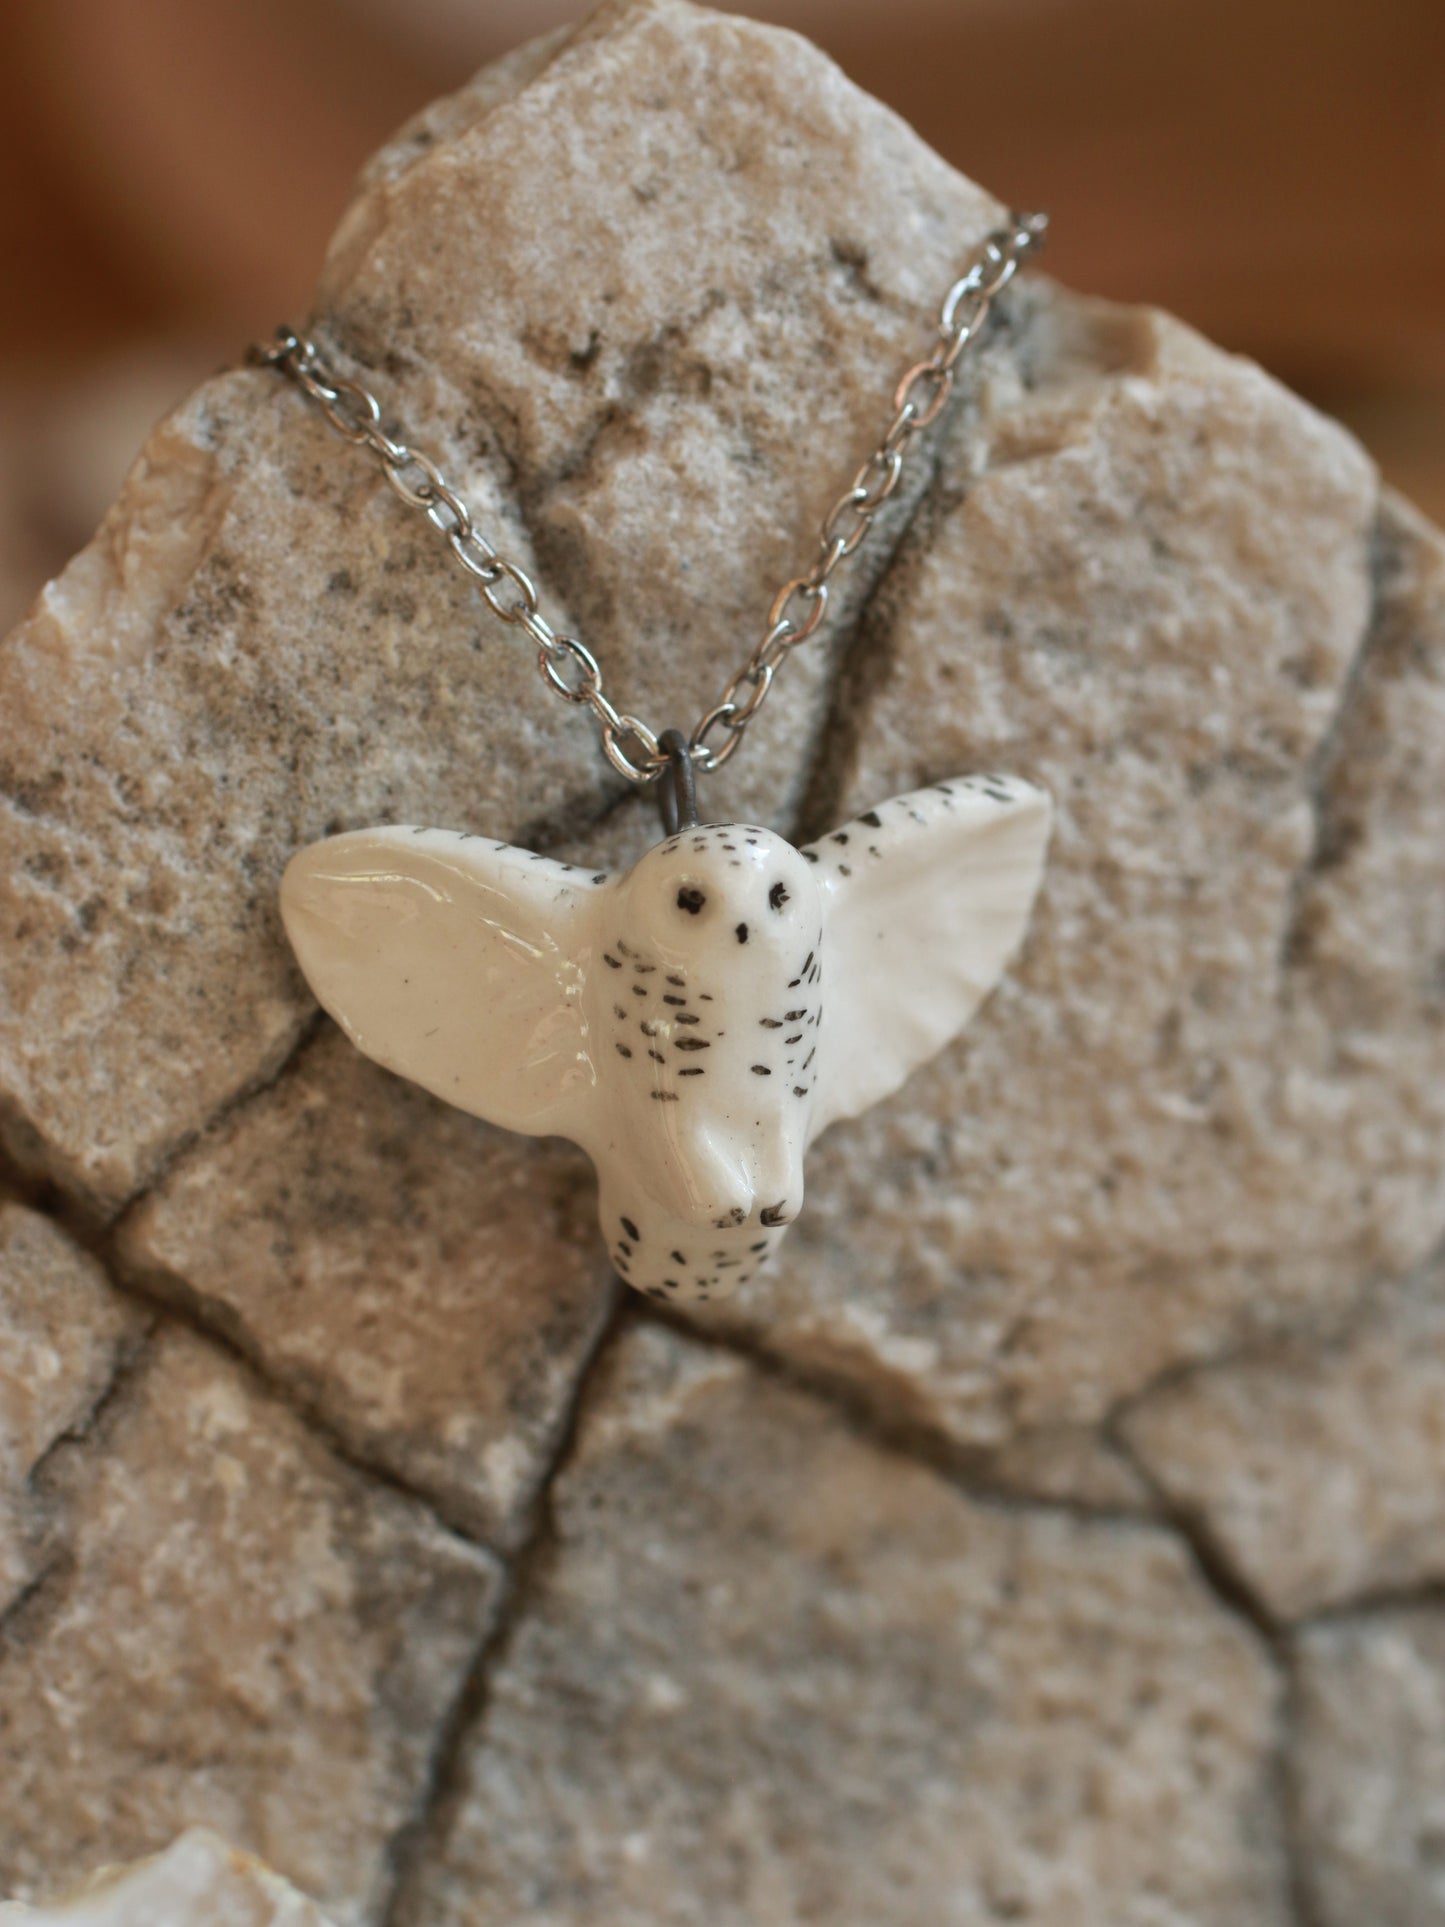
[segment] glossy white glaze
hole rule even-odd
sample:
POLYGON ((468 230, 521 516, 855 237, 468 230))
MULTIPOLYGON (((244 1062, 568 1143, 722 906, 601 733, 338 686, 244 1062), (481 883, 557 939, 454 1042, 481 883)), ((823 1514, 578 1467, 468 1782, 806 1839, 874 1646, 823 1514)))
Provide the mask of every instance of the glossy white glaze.
POLYGON ((771 1257, 803 1202, 803 1151, 820 1129, 883 1098, 962 1030, 1020 943, 1040 880, 1051 817, 1047 796, 1014 778, 962 778, 887 802, 802 851, 765 829, 739 824, 693 828, 660 843, 623 876, 591 872, 469 834, 414 828, 373 829, 332 838, 297 855, 282 880, 282 917, 315 995, 365 1053, 462 1108, 518 1132, 567 1136, 587 1150, 599 1172, 601 1227, 620 1275, 661 1302, 704 1302, 727 1295, 771 1257))

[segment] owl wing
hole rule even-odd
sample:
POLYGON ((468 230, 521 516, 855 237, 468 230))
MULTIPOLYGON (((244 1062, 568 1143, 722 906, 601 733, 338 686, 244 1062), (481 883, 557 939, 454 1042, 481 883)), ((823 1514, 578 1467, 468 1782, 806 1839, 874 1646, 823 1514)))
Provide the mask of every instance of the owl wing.
POLYGON ((384 828, 339 835, 302 851, 289 863, 281 885, 281 914, 298 962, 320 1003, 367 1056, 467 1111, 518 1132, 585 1138, 595 1083, 581 998, 593 904, 609 878, 590 879, 551 859, 475 836, 427 829, 384 828))
POLYGON ((813 1113, 813 1135, 836 1119, 856 1115, 887 1095, 959 1033, 997 982, 1022 939, 1040 882, 1051 821, 1048 795, 1017 779, 988 776, 958 779, 891 800, 806 848, 824 895, 822 1063, 813 1113))

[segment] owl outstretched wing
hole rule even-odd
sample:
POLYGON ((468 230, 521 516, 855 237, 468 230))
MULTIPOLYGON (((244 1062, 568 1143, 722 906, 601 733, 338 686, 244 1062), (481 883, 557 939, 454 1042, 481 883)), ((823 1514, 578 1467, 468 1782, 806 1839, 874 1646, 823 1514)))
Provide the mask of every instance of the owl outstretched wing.
POLYGON ((364 830, 341 835, 301 851, 287 867, 280 890, 283 920, 298 961, 318 1000, 365 1054, 461 1108, 519 1133, 565 1135, 585 1142, 595 1081, 582 1006, 589 900, 607 882, 527 851, 471 835, 410 827, 364 830))
POLYGON ((886 1096, 960 1032, 1000 977, 1025 931, 1042 875, 1052 808, 1046 793, 1015 778, 977 776, 953 780, 889 801, 805 849, 824 894, 825 1020, 812 1128, 814 1136, 837 1118, 854 1116, 886 1096))

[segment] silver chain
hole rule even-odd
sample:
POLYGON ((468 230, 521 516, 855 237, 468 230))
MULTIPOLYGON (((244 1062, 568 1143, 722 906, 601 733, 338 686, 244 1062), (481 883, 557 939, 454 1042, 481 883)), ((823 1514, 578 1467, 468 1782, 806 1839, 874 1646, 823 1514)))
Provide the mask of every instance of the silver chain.
MULTIPOLYGON (((826 613, 833 574, 859 549, 875 517, 899 486, 906 451, 914 438, 935 423, 953 392, 957 362, 1029 252, 1042 243, 1048 217, 1018 213, 980 244, 969 267, 950 287, 940 310, 937 341, 930 355, 905 371, 893 395, 893 417, 885 435, 822 521, 818 554, 809 568, 786 583, 771 603, 762 640, 693 729, 689 742, 693 765, 703 773, 719 769, 734 754, 788 654, 816 633, 826 613)), ((557 632, 540 610, 537 586, 517 563, 499 552, 475 524, 470 509, 429 455, 389 436, 381 426, 381 404, 367 388, 331 369, 311 339, 283 325, 271 341, 252 348, 251 359, 287 374, 315 402, 332 428, 346 442, 372 450, 393 493, 422 514, 443 537, 500 622, 524 629, 537 646, 539 672, 562 700, 590 708, 599 723, 604 751, 615 770, 637 785, 656 779, 672 760, 656 734, 641 718, 618 711, 605 692, 602 671, 589 649, 578 639, 557 632)))

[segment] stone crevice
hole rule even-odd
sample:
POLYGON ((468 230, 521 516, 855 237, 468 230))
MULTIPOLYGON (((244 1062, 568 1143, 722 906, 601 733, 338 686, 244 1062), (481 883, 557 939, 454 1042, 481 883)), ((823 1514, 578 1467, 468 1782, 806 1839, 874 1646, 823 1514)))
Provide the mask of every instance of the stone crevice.
POLYGON ((433 1493, 413 1483, 388 1466, 378 1464, 340 1435, 294 1384, 270 1372, 227 1309, 190 1290, 185 1281, 171 1275, 163 1289, 126 1267, 118 1266, 110 1272, 113 1282, 130 1298, 164 1314, 205 1342, 242 1370, 249 1380, 302 1424, 342 1464, 421 1509, 448 1532, 504 1562, 508 1553, 480 1534, 433 1493))
POLYGON ((1126 1435, 1112 1426, 1108 1431, 1109 1443, 1124 1457, 1155 1498, 1160 1517, 1189 1548, 1200 1573, 1221 1606, 1249 1625, 1272 1652, 1278 1654, 1284 1629, 1229 1557, 1199 1510, 1183 1504, 1158 1479, 1145 1459, 1133 1449, 1126 1435))
POLYGON ((1333 1927, 1318 1903, 1309 1873, 1314 1847, 1304 1816, 1299 1770, 1300 1752, 1299 1678, 1295 1652, 1288 1641, 1279 1651, 1284 1681, 1281 1714, 1283 1737, 1278 1766, 1278 1784, 1289 1879, 1288 1897, 1295 1927, 1333 1927))
POLYGON ((1346 1599, 1335 1601, 1304 1614, 1291 1623, 1291 1631, 1300 1635, 1319 1626, 1346 1625, 1407 1610, 1424 1608, 1445 1610, 1445 1579, 1433 1579, 1414 1585, 1363 1590, 1346 1599))
POLYGON ((1357 705, 1392 619, 1390 597, 1398 550, 1386 528, 1383 508, 1378 508, 1365 540, 1365 564, 1370 585, 1369 607, 1355 650, 1340 684, 1332 714, 1302 777, 1314 825, 1313 846, 1288 883, 1280 949, 1281 978, 1305 961, 1303 940, 1307 895, 1311 884, 1344 854, 1344 835, 1336 817, 1332 783, 1347 748, 1347 740, 1357 705))
POLYGON ((462 1799, 463 1768, 469 1737, 485 1710, 491 1677, 528 1612, 540 1578, 555 1553, 557 1541, 551 1506, 551 1490, 575 1450, 581 1412, 603 1359, 620 1334, 630 1313, 615 1301, 611 1316, 575 1385, 547 1471, 539 1488, 526 1538, 509 1555, 498 1609, 474 1654, 466 1676, 438 1732, 425 1787, 413 1815, 391 1846, 392 1876, 389 1894, 379 1913, 377 1927, 423 1927, 414 1910, 414 1891, 426 1867, 429 1854, 462 1799))
POLYGON ((936 445, 920 459, 916 490, 888 547, 880 552, 874 576, 866 585, 848 628, 835 638, 836 656, 828 701, 797 812, 792 838, 800 846, 832 829, 842 813, 842 800, 872 697, 886 679, 890 660, 893 613, 914 570, 926 559, 940 509, 934 494, 943 455, 936 445))
MULTIPOLYGON (((119 1347, 112 1372, 100 1392, 83 1413, 60 1432, 30 1468, 25 1484, 32 1492, 43 1495, 48 1471, 67 1454, 90 1445, 103 1432, 105 1419, 146 1366, 159 1321, 153 1318, 119 1347)), ((0 1641, 4 1641, 23 1621, 29 1621, 74 1569, 61 1531, 42 1559, 39 1569, 0 1611, 0 1641)))
POLYGON ((1157 1498, 1160 1522, 1188 1548, 1199 1576, 1221 1610, 1249 1629, 1279 1682, 1271 1778, 1277 1830, 1285 1862, 1288 1903, 1295 1927, 1326 1927, 1314 1905, 1307 1875, 1311 1846, 1299 1822, 1297 1786, 1296 1685, 1292 1635, 1296 1629, 1279 1623, 1232 1562, 1197 1510, 1181 1505, 1160 1485, 1147 1464, 1116 1431, 1110 1440, 1157 1498))
MULTIPOLYGON (((343 1464, 418 1506, 448 1531, 504 1561, 507 1554, 482 1536, 429 1493, 349 1445, 289 1380, 270 1372, 238 1320, 225 1307, 194 1291, 184 1279, 171 1272, 162 1281, 125 1262, 118 1245, 130 1209, 112 1226, 96 1226, 83 1218, 65 1194, 36 1196, 33 1187, 22 1193, 22 1201, 58 1225, 103 1269, 110 1284, 127 1299, 153 1314, 141 1350, 142 1354, 167 1320, 181 1325, 240 1368, 246 1377, 297 1419, 343 1464)), ((127 1357, 79 1429, 72 1427, 58 1438, 34 1470, 35 1475, 65 1445, 85 1442, 101 1415, 143 1361, 127 1357)), ((314 1038, 309 1036, 274 1082, 299 1069, 299 1058, 314 1038)), ((545 1478, 534 1504, 540 1504, 547 1484, 545 1478)))
POLYGON ((1016 1513, 1053 1513, 1087 1522, 1135 1527, 1146 1524, 1174 1526, 1172 1521, 1075 1497, 1031 1493, 1013 1484, 1004 1485, 989 1475, 986 1454, 962 1446, 940 1428, 889 1414, 848 1378, 807 1367, 735 1327, 722 1332, 645 1301, 622 1308, 625 1319, 662 1326, 684 1336, 691 1342, 732 1356, 766 1379, 826 1407, 856 1438, 885 1454, 910 1461, 942 1478, 955 1490, 983 1508, 1016 1513))

